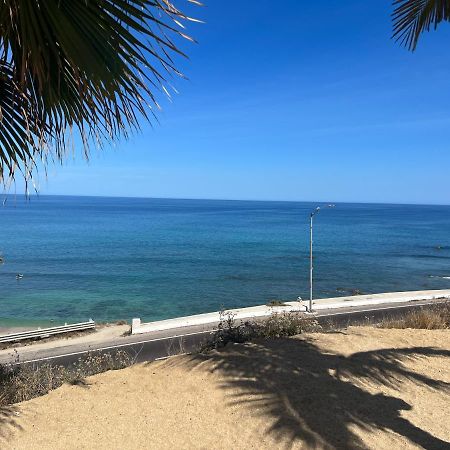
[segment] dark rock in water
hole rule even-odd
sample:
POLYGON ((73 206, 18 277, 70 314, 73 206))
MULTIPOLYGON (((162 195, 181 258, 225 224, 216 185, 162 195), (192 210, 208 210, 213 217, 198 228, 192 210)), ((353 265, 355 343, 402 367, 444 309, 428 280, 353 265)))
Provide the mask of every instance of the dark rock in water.
POLYGON ((365 292, 361 291, 363 290, 356 289, 352 289, 351 291, 351 295, 365 295, 365 292))
POLYGON ((358 295, 365 295, 368 293, 359 289, 351 288, 347 288, 339 287, 335 289, 337 292, 346 293, 350 294, 351 296, 358 295))

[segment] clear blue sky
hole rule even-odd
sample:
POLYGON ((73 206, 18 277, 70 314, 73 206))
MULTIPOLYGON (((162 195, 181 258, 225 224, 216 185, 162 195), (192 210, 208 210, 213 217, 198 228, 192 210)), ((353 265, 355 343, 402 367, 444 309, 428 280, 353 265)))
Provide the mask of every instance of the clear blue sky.
POLYGON ((51 194, 202 198, 427 203, 450 204, 449 170, 450 166, 449 134, 450 130, 450 61, 448 49, 450 26, 444 23, 437 31, 424 35, 415 54, 408 52, 391 41, 391 2, 351 0, 345 1, 318 0, 313 2, 290 0, 231 1, 210 0, 205 8, 196 8, 195 14, 207 24, 190 26, 189 32, 198 39, 199 45, 183 44, 191 60, 179 62, 190 81, 176 80, 179 93, 171 103, 164 101, 159 126, 143 125, 142 133, 100 153, 94 152, 89 165, 79 156, 62 166, 50 166, 47 180, 41 175, 40 193, 51 194))

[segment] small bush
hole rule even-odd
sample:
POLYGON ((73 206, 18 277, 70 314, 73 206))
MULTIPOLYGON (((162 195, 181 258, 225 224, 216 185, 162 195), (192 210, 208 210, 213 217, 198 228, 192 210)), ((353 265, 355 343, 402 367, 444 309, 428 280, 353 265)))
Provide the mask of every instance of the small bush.
POLYGON ((430 307, 422 308, 409 312, 402 317, 383 320, 380 324, 380 328, 390 328, 403 329, 407 328, 418 329, 446 329, 450 328, 450 302, 444 302, 444 303, 430 307))
POLYGON ((267 319, 261 322, 249 321, 236 325, 233 313, 221 313, 221 320, 219 324, 218 329, 209 340, 202 345, 200 351, 206 351, 221 348, 225 346, 229 343, 243 343, 258 338, 279 338, 297 335, 306 332, 317 332, 322 330, 317 320, 304 314, 292 312, 288 313, 273 314, 267 319))
POLYGON ((306 316, 304 314, 294 313, 281 313, 279 314, 272 314, 267 320, 260 324, 259 329, 259 336, 266 338, 278 338, 296 335, 307 332, 318 332, 322 329, 318 322, 315 318, 306 316))
POLYGON ((2 406, 27 400, 44 395, 66 383, 77 385, 86 385, 84 378, 93 375, 110 370, 120 369, 131 365, 132 361, 128 354, 122 351, 118 351, 112 354, 89 353, 85 358, 81 358, 75 363, 69 367, 59 366, 48 364, 34 365, 28 364, 0 365, 0 406, 2 406))

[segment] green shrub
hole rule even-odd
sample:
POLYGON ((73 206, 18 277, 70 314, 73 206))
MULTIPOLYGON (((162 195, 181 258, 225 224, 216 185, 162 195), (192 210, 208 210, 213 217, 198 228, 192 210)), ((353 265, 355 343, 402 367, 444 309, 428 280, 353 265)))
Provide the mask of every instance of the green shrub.
POLYGON ((272 314, 267 320, 260 324, 259 329, 259 336, 267 338, 278 338, 296 335, 307 332, 316 332, 321 331, 321 327, 316 319, 300 313, 280 313, 278 314, 272 314))
POLYGON ((267 319, 260 322, 252 321, 236 324, 235 318, 232 313, 221 313, 221 319, 216 332, 201 346, 200 351, 206 351, 221 348, 225 346, 229 343, 243 343, 256 338, 279 338, 297 335, 306 332, 315 332, 323 330, 317 320, 302 313, 290 312, 284 312, 282 313, 274 313, 267 319))

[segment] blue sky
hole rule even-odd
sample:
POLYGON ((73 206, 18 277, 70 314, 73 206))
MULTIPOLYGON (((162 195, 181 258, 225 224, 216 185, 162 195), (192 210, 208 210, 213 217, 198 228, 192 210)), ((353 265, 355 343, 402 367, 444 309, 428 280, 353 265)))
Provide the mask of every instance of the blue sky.
POLYGON ((391 41, 391 2, 321 0, 306 2, 290 0, 230 1, 217 0, 193 11, 207 24, 190 26, 189 30, 199 41, 198 45, 182 43, 191 59, 178 62, 190 81, 176 80, 179 93, 171 102, 163 100, 159 126, 142 125, 142 133, 101 152, 94 152, 88 165, 79 155, 62 166, 51 166, 47 178, 41 175, 40 192, 46 194, 245 199, 422 203, 450 204, 448 173, 450 162, 448 135, 450 128, 450 60, 448 53, 450 26, 444 24, 436 31, 424 35, 415 54, 407 51, 391 41))

